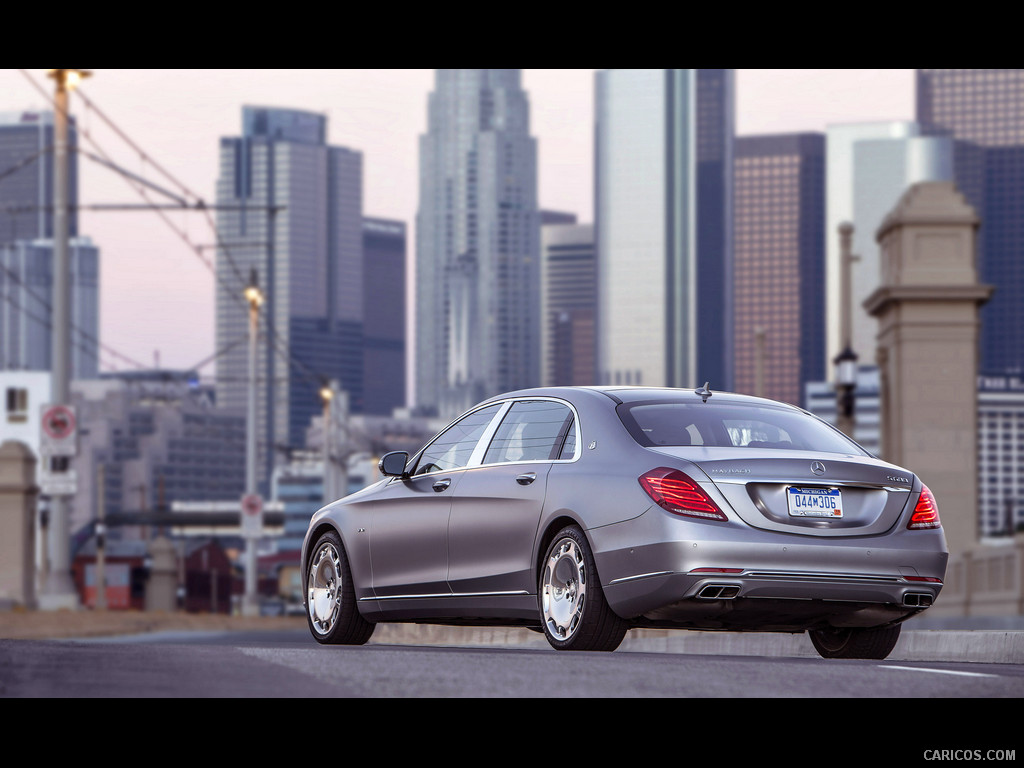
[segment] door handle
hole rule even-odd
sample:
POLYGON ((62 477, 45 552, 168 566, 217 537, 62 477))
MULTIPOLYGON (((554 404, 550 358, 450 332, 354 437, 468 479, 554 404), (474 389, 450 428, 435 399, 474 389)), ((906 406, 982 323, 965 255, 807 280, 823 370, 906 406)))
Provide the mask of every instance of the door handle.
POLYGON ((432 487, 435 492, 441 492, 445 490, 450 485, 451 481, 450 479, 442 479, 435 481, 432 485, 432 487))
POLYGON ((537 477, 536 473, 532 472, 528 472, 520 475, 516 477, 516 481, 521 485, 528 485, 535 481, 537 477))

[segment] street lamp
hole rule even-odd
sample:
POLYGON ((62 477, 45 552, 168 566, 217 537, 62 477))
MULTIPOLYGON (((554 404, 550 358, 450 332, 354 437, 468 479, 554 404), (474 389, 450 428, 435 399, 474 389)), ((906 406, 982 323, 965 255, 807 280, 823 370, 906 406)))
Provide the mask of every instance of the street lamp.
POLYGON ((324 383, 319 392, 323 405, 323 503, 327 504, 335 500, 335 495, 333 479, 333 469, 331 459, 332 421, 332 402, 334 398, 334 393, 331 383, 324 383))
MULTIPOLYGON (((248 404, 246 438, 246 499, 254 497, 258 494, 256 471, 256 362, 259 310, 263 302, 263 295, 258 286, 257 269, 251 268, 249 283, 244 292, 249 308, 248 404)), ((242 611, 246 615, 254 615, 258 614, 257 591, 257 568, 256 553, 257 535, 249 534, 246 539, 245 592, 242 611)), ((245 515, 244 509, 240 514, 245 515)))
MULTIPOLYGON (((69 168, 68 164, 69 106, 69 93, 90 72, 76 69, 51 69, 46 72, 55 81, 54 114, 54 148, 53 280, 51 327, 51 342, 52 404, 68 405, 70 400, 71 359, 70 336, 71 299, 69 249, 69 168)), ((77 608, 79 603, 70 568, 70 506, 68 496, 60 493, 52 496, 51 505, 52 525, 50 529, 50 568, 47 572, 43 603, 50 608, 77 608)))
POLYGON ((852 438, 854 434, 855 420, 855 395, 858 357, 852 348, 852 263, 860 258, 852 253, 852 239, 854 228, 848 221, 839 224, 841 273, 841 306, 840 310, 841 340, 844 345, 843 350, 833 361, 837 368, 836 392, 837 398, 837 426, 843 433, 852 438))

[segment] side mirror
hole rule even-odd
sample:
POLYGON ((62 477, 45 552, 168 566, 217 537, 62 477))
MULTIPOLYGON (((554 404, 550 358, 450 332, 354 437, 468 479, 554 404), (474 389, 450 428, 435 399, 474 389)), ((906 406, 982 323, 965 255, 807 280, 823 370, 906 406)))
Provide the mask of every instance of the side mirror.
POLYGON ((387 476, 394 476, 401 477, 406 475, 406 467, 409 457, 408 453, 404 451, 396 451, 385 454, 379 461, 378 467, 382 475, 387 476))

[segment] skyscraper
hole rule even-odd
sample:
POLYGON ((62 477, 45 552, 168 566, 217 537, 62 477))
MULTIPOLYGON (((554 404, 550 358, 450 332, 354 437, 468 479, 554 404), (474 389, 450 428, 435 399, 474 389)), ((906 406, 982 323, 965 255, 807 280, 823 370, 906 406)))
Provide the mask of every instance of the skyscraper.
POLYGON ((980 281, 997 287, 989 302, 981 308, 980 371, 992 375, 1019 375, 1024 373, 1024 69, 919 69, 916 75, 917 119, 926 133, 952 136, 955 144, 955 182, 982 220, 978 233, 978 254, 980 281))
MULTIPOLYGON (((52 368, 53 239, 19 240, 7 245, 0 244, 0 369, 48 371, 52 368)), ((71 326, 70 335, 71 375, 72 379, 92 379, 99 375, 99 251, 86 236, 69 240, 68 248, 71 301, 69 316, 71 326)))
POLYGON ((598 364, 601 383, 688 387, 710 382, 712 389, 732 389, 732 201, 735 86, 732 70, 609 70, 596 73, 596 138, 595 221, 599 283, 598 322, 598 364))
POLYGON ((804 383, 819 378, 823 368, 825 299, 823 292, 825 237, 825 135, 813 133, 739 137, 735 148, 735 245, 734 266, 735 390, 802 406, 804 383))
POLYGON ((529 101, 521 86, 519 70, 436 70, 434 91, 428 97, 428 131, 420 137, 420 185, 416 255, 416 404, 423 410, 451 416, 488 395, 539 384, 540 310, 539 220, 537 202, 537 146, 529 131, 529 101))
POLYGON ((543 313, 542 344, 542 371, 541 384, 545 386, 590 385, 597 383, 595 327, 596 323, 597 279, 593 225, 573 223, 543 223, 541 231, 543 275, 542 298, 543 313))
MULTIPOLYGON (((53 112, 0 112, 0 192, 0 245, 12 243, 17 240, 29 240, 53 237, 54 133, 53 112)), ((75 238, 78 233, 77 203, 78 199, 77 168, 77 131, 73 118, 68 125, 69 210, 68 223, 69 238, 75 238)))
POLYGON ((406 224, 401 221, 368 217, 363 220, 364 341, 363 358, 364 383, 362 412, 367 414, 388 415, 406 403, 406 224))
MULTIPOLYGON (((52 354, 54 153, 54 125, 53 112, 0 113, 0 369, 25 370, 51 370, 52 354)), ((70 314, 71 376, 76 379, 97 377, 99 368, 99 251, 87 237, 78 237, 76 128, 73 120, 69 122, 68 185, 69 214, 68 219, 71 302, 70 314)))
POLYGON ((362 399, 362 153, 326 144, 327 120, 322 115, 292 110, 244 106, 242 136, 221 138, 218 182, 217 329, 217 404, 228 408, 245 409, 248 395, 248 308, 242 293, 254 268, 263 296, 257 364, 257 424, 258 476, 265 490, 274 465, 275 450, 302 445, 310 419, 322 409, 317 390, 330 379, 337 380, 355 404, 362 399))

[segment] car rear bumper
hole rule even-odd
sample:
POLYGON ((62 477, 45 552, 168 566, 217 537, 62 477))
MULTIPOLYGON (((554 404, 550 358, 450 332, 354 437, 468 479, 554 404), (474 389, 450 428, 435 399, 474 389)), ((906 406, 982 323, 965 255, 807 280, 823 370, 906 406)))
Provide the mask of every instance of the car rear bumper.
POLYGON ((821 538, 761 531, 735 523, 713 523, 681 521, 655 509, 634 520, 589 531, 605 596, 616 614, 637 621, 664 621, 711 628, 722 626, 725 615, 730 628, 760 629, 790 627, 795 630, 822 624, 872 626, 904 618, 931 606, 940 592, 948 555, 941 531, 902 531, 871 537, 821 538))

